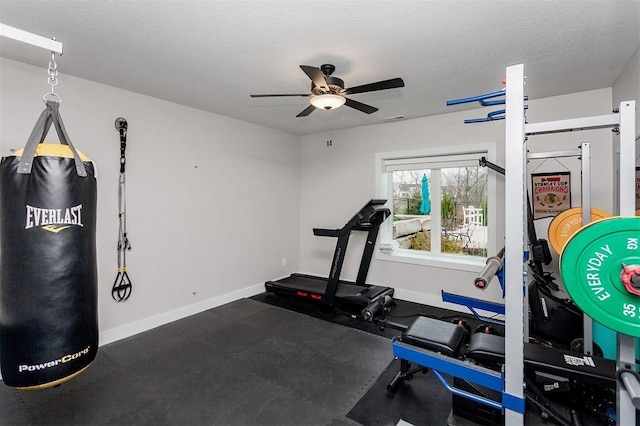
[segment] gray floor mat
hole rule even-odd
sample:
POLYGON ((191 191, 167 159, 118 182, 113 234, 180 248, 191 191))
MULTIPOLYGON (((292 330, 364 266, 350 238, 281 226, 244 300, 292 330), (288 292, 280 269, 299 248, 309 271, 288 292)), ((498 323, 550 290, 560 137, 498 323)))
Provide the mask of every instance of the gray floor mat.
POLYGON ((86 372, 57 388, 38 391, 20 391, 4 386, 0 386, 0 424, 70 424, 167 425, 179 424, 228 425, 348 425, 354 423, 344 416, 373 383, 392 358, 390 343, 388 339, 248 299, 243 299, 102 347, 95 361, 86 372))

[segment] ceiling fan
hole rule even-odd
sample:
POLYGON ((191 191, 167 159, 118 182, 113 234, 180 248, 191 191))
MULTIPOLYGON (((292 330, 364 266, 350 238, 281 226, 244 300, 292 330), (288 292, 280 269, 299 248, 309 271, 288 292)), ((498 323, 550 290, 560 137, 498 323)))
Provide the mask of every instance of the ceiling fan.
POLYGON ((252 97, 281 97, 290 96, 311 97, 309 106, 295 117, 303 117, 307 116, 317 108, 328 110, 337 108, 343 105, 345 105, 368 114, 375 112, 379 109, 344 96, 361 93, 404 87, 404 81, 400 78, 396 78, 363 85, 353 87, 345 89, 343 80, 332 75, 335 70, 335 66, 330 64, 322 64, 320 68, 306 65, 300 65, 300 67, 311 80, 311 93, 307 94, 263 94, 249 95, 252 97))

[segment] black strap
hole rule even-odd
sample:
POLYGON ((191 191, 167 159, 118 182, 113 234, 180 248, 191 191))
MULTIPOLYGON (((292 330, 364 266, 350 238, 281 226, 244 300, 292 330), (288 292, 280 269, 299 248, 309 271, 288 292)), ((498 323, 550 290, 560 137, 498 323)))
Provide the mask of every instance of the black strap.
POLYGON ((131 249, 131 245, 128 239, 126 225, 126 198, 125 175, 125 169, 126 159, 125 155, 128 124, 125 118, 120 117, 115 120, 115 126, 119 133, 120 137, 120 151, 121 155, 120 162, 120 170, 118 194, 119 222, 119 232, 117 249, 118 253, 118 264, 117 275, 112 288, 112 298, 118 302, 127 300, 131 294, 132 290, 132 284, 127 272, 126 261, 126 251, 131 249))
POLYGON ((126 268, 124 271, 119 271, 113 285, 112 291, 112 295, 113 299, 119 302, 127 300, 131 294, 132 288, 132 284, 129 278, 126 268))

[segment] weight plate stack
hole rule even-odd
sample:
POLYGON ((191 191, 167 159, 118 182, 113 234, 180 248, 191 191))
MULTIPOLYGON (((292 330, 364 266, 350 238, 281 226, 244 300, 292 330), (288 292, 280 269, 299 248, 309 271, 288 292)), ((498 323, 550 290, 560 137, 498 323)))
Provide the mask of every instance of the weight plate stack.
POLYGON ((640 217, 635 217, 612 217, 593 222, 582 228, 568 240, 560 258, 560 270, 567 291, 574 302, 588 315, 603 325, 615 331, 640 338, 640 217))
MULTIPOLYGON (((556 253, 560 255, 567 242, 582 226, 582 207, 576 207, 564 211, 557 215, 551 222, 548 230, 549 242, 556 253)), ((603 210, 596 208, 591 208, 591 222, 612 216, 611 214, 603 210)))

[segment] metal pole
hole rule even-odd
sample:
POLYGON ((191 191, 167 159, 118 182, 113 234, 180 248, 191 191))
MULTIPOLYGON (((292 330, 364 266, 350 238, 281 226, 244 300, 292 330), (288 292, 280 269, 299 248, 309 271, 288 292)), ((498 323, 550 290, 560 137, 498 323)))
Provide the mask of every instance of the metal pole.
MULTIPOLYGON (((635 101, 625 101, 620 103, 619 113, 620 117, 619 152, 619 216, 634 216, 635 210, 635 101)), ((617 425, 631 425, 636 424, 636 414, 634 405, 627 389, 618 382, 617 387, 617 425)), ((624 370, 628 366, 635 368, 635 338, 617 332, 617 352, 618 370, 624 370)))
POLYGON ((523 388, 524 358, 523 341, 524 319, 523 276, 524 269, 523 256, 526 238, 525 217, 526 193, 525 182, 526 146, 524 128, 524 64, 519 64, 506 68, 506 92, 505 157, 507 162, 505 180, 505 280, 508 284, 505 291, 505 307, 506 311, 505 334, 506 339, 505 352, 505 399, 515 403, 505 410, 505 425, 522 425, 524 421, 524 395, 523 388))
MULTIPOLYGON (((590 214, 591 206, 591 193, 590 158, 590 145, 587 141, 581 144, 581 170, 582 174, 581 181, 581 195, 582 217, 582 222, 583 226, 591 222, 590 214)), ((588 355, 593 355, 593 320, 587 315, 583 313, 583 352, 588 355)))

